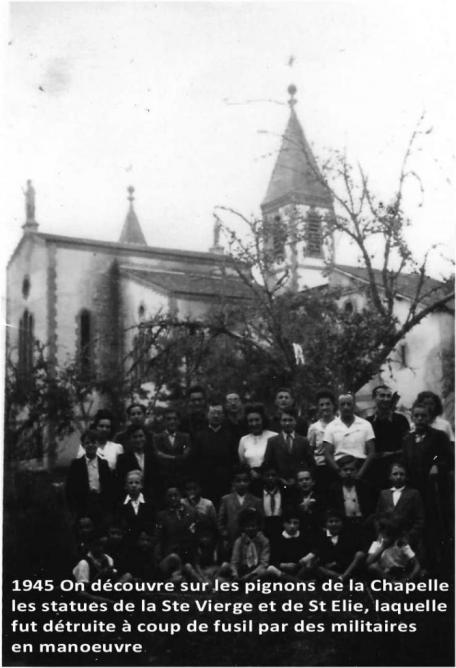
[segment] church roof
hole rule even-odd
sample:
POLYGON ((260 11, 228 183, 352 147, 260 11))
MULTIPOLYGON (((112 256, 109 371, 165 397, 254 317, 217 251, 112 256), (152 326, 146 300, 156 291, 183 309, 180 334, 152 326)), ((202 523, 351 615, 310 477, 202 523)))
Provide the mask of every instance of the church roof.
POLYGON ((241 279, 235 276, 229 277, 225 275, 201 274, 186 272, 171 272, 125 267, 121 267, 121 272, 132 279, 175 295, 204 299, 212 299, 216 296, 224 297, 230 299, 251 299, 251 292, 241 279))
MULTIPOLYGON (((424 303, 431 303, 444 297, 449 292, 444 282, 426 276, 421 291, 424 303)), ((402 273, 397 280, 397 286, 399 295, 408 299, 413 299, 417 291, 420 278, 418 274, 408 273, 402 273)), ((336 264, 333 269, 363 282, 368 282, 368 273, 366 267, 336 264)), ((376 282, 380 288, 382 285, 382 272, 377 269, 373 269, 376 282)), ((452 302, 447 305, 448 309, 452 307, 452 302)))
POLYGON ((272 174, 262 206, 265 213, 287 203, 293 203, 332 209, 332 199, 330 193, 323 183, 316 161, 295 111, 294 106, 296 102, 293 97, 296 89, 293 85, 288 89, 292 97, 289 102, 291 108, 288 124, 282 138, 282 143, 272 174))
POLYGON ((147 246, 147 243, 135 211, 133 205, 134 197, 133 199, 134 188, 130 185, 128 189, 129 194, 128 199, 130 203, 128 212, 121 233, 119 240, 119 243, 124 244, 137 244, 147 246))

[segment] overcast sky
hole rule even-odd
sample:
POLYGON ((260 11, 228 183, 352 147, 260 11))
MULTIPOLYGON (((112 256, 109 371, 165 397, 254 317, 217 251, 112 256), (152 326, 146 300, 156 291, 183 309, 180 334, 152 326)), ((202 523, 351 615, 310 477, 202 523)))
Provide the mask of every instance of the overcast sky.
MULTIPOLYGON (((117 241, 127 210, 126 189, 131 183, 136 189, 136 210, 149 245, 206 250, 211 246, 214 205, 229 205, 247 214, 259 211, 288 114, 286 88, 291 81, 298 87, 296 110, 317 156, 328 147, 346 149, 354 162, 361 161, 380 195, 386 195, 394 182, 409 137, 421 112, 426 111, 426 125, 433 128, 413 164, 424 180, 425 204, 414 216, 412 242, 418 253, 439 240, 450 253, 454 242, 455 106, 454 89, 456 13, 451 2, 363 2, 204 3, 42 2, 10 4, 4 51, 6 55, 4 121, 7 157, 2 181, 3 255, 8 258, 20 237, 24 216, 23 186, 30 177, 36 189, 37 218, 41 231, 117 241)), ((439 264, 434 263, 433 273, 438 276, 439 264)))

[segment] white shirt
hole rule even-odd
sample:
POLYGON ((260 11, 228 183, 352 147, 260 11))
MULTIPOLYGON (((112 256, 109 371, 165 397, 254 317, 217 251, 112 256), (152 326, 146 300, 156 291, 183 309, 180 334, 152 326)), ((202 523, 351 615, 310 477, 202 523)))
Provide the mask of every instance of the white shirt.
MULTIPOLYGON (((108 465, 111 470, 115 470, 118 456, 124 452, 124 448, 121 444, 109 441, 108 440, 104 446, 99 445, 97 449, 97 455, 108 463, 108 465)), ((80 445, 77 455, 77 459, 85 455, 85 451, 82 445, 80 445)))
POLYGON ((430 425, 432 428, 443 431, 448 437, 451 442, 455 441, 453 430, 450 423, 444 418, 440 416, 436 416, 434 420, 430 425))
POLYGON ((326 529, 326 535, 331 541, 333 545, 338 545, 339 535, 332 535, 328 529, 326 529))
POLYGON ((131 498, 127 493, 127 495, 124 501, 124 505, 131 503, 133 510, 135 515, 138 515, 139 509, 141 503, 144 504, 145 500, 142 492, 140 492, 136 500, 131 498))
POLYGON ((309 426, 307 437, 310 445, 313 450, 314 458, 317 466, 325 465, 326 461, 325 459, 324 436, 326 429, 329 423, 327 423, 320 419, 309 426))
POLYGON ((334 446, 334 459, 337 460, 346 455, 350 455, 358 459, 366 459, 367 455, 366 448, 366 442, 375 439, 375 435, 372 426, 370 422, 355 415, 352 425, 348 426, 338 417, 327 425, 324 435, 324 441, 330 443, 334 446))
POLYGON ((100 485, 98 464, 97 457, 95 457, 92 459, 85 457, 87 466, 89 486, 89 491, 100 492, 100 485))
POLYGON ((263 492, 263 503, 264 513, 266 517, 275 516, 281 516, 281 495, 278 489, 271 493, 264 489, 263 492), (274 499, 274 511, 272 511, 272 496, 274 499))
POLYGON ((144 472, 144 466, 145 456, 144 452, 134 452, 134 455, 138 463, 138 466, 140 470, 144 472))
POLYGON ((268 439, 277 435, 277 433, 269 430, 265 430, 259 435, 247 434, 240 439, 238 451, 240 462, 245 463, 251 468, 259 468, 263 463, 268 439))
MULTIPOLYGON (((75 581, 79 583, 81 582, 86 583, 90 583, 90 567, 88 561, 85 559, 81 559, 72 571, 75 581)), ((109 567, 112 568, 114 565, 113 559, 109 555, 105 554, 109 567)))
POLYGON ((396 506, 401 496, 404 489, 404 486, 400 488, 391 488, 393 505, 396 506))
POLYGON ((343 485, 342 486, 342 490, 344 499, 345 515, 348 517, 361 517, 361 512, 359 502, 355 485, 353 487, 349 488, 343 485))

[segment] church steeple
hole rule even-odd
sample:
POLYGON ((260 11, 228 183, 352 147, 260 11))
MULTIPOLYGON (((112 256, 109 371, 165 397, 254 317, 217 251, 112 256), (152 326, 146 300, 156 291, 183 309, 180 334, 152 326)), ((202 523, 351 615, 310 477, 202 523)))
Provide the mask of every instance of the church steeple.
POLYGON ((134 189, 133 185, 127 188, 128 192, 129 208, 121 233, 119 240, 119 243, 130 244, 134 244, 148 246, 133 206, 134 196, 133 197, 134 189))
POLYGON ((327 209, 332 209, 332 200, 330 194, 322 181, 315 158, 309 145, 295 111, 297 87, 292 84, 288 87, 290 112, 289 121, 282 139, 282 143, 272 174, 265 197, 261 206, 264 216, 277 211, 280 207, 290 204, 297 204, 327 209))

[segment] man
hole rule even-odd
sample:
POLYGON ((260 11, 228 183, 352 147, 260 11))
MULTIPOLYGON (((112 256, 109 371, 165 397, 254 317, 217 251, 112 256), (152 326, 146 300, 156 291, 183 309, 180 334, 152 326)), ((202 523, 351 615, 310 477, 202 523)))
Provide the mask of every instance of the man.
POLYGON ((333 476, 331 470, 328 470, 325 454, 324 441, 324 435, 327 425, 334 420, 336 411, 336 399, 333 393, 328 390, 321 390, 316 394, 316 399, 318 419, 310 425, 307 435, 308 440, 314 456, 316 465, 315 476, 315 480, 318 491, 326 493, 332 481, 333 476))
POLYGON ((394 411, 393 406, 393 391, 386 385, 380 385, 373 389, 372 397, 375 403, 375 413, 367 419, 372 424, 375 436, 376 456, 372 466, 371 475, 372 482, 379 490, 387 485, 389 472, 392 462, 401 454, 403 438, 409 433, 410 428, 407 418, 403 415, 394 411))
POLYGON ((292 408, 287 408, 282 411, 280 422, 280 433, 270 438, 267 444, 263 466, 266 468, 271 467, 275 468, 283 484, 293 487, 295 483, 298 469, 306 468, 313 471, 315 468, 315 461, 310 447, 306 438, 296 433, 296 428, 297 422, 296 411, 292 408))
POLYGON ((207 424, 206 413, 207 413, 206 400, 206 394, 204 389, 200 386, 195 385, 189 388, 187 395, 187 416, 182 420, 181 427, 182 431, 189 434, 193 442, 197 432, 204 428, 207 424))
POLYGON ((159 463, 153 445, 147 442, 147 435, 143 426, 131 424, 126 433, 126 438, 127 452, 118 457, 116 470, 119 493, 123 495, 127 473, 137 470, 142 471, 144 491, 147 497, 154 501, 158 500, 159 463))
POLYGON ((244 414, 244 410, 241 399, 239 394, 235 392, 228 392, 225 397, 225 418, 224 423, 231 432, 234 440, 236 450, 239 443, 240 438, 248 433, 248 426, 244 414))
MULTIPOLYGON (((114 437, 114 441, 120 443, 125 447, 128 447, 129 433, 129 427, 139 427, 144 428, 145 426, 146 411, 144 406, 139 403, 131 403, 126 410, 127 418, 127 428, 120 432, 114 437)), ((145 429, 146 439, 146 445, 152 447, 152 435, 145 429)))
POLYGON ((375 436, 371 423, 355 415, 354 410, 354 397, 350 394, 341 394, 338 399, 339 416, 329 423, 325 431, 324 437, 325 455, 329 466, 339 477, 339 468, 337 462, 345 455, 350 455, 355 458, 358 470, 356 477, 360 479, 364 477, 375 456, 375 436))
MULTIPOLYGON (((295 401, 290 389, 283 387, 277 391, 275 399, 276 413, 269 421, 269 427, 272 431, 276 431, 278 434, 281 430, 280 419, 283 410, 295 408, 295 401)), ((307 436, 308 426, 306 421, 301 417, 297 417, 295 430, 298 435, 306 437, 307 436)))
POLYGON ((189 434, 178 430, 179 424, 179 416, 177 410, 169 406, 164 412, 165 430, 158 434, 154 435, 154 439, 153 444, 160 468, 160 487, 163 491, 171 487, 182 486, 186 479, 190 474, 191 440, 189 434))
POLYGON ((216 504, 222 496, 230 491, 230 484, 233 467, 237 459, 237 452, 233 444, 233 435, 230 429, 224 423, 224 413, 222 403, 217 401, 210 401, 207 417, 208 424, 195 435, 193 454, 195 476, 200 482, 203 494, 216 504))

